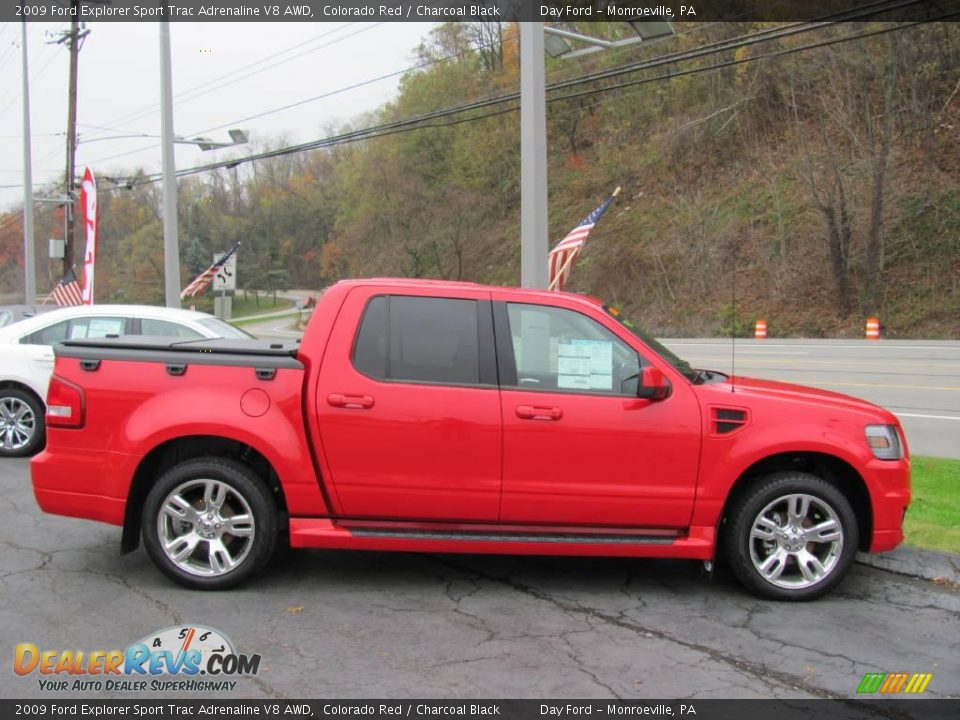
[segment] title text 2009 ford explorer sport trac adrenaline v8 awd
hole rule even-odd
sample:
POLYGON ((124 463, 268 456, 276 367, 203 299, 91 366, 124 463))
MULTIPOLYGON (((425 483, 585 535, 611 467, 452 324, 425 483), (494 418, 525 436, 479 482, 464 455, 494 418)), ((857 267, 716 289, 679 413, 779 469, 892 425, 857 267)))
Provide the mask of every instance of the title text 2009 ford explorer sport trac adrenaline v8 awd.
POLYGON ((127 338, 68 341, 59 346, 47 403, 48 446, 31 464, 36 498, 44 511, 122 525, 124 551, 135 548, 141 535, 152 560, 172 579, 193 588, 224 588, 247 578, 268 562, 278 541, 297 547, 414 551, 725 559, 748 589, 771 598, 806 599, 821 595, 842 580, 858 550, 886 551, 901 543, 903 516, 910 500, 909 459, 896 416, 870 403, 826 391, 693 369, 608 307, 584 296, 457 283, 404 280, 362 280, 337 283, 322 296, 301 345, 252 341, 127 338))

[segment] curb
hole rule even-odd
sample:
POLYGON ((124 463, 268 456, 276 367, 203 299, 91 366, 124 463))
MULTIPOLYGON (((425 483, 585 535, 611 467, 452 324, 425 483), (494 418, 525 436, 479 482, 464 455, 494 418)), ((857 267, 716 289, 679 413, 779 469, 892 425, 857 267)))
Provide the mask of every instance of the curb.
POLYGON ((892 551, 880 554, 857 553, 856 562, 895 573, 953 585, 960 586, 960 555, 943 552, 921 549, 902 545, 892 551))

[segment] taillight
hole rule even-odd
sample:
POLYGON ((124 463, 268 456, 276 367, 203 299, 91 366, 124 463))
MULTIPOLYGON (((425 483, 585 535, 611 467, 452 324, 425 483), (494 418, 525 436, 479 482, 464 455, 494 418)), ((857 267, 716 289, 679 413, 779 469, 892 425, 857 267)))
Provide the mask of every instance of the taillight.
POLYGON ((47 406, 45 418, 47 426, 79 428, 83 426, 85 417, 85 400, 83 390, 78 386, 54 374, 50 382, 47 395, 47 406))

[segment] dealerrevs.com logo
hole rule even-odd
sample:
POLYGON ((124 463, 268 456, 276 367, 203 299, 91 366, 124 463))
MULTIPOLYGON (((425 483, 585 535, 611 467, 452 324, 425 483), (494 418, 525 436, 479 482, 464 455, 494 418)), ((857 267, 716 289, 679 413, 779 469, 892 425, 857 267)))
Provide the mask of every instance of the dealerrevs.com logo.
POLYGON ((238 654, 230 640, 217 630, 200 626, 179 626, 165 629, 150 635, 124 649, 103 650, 41 649, 34 643, 16 644, 14 655, 14 672, 21 676, 38 675, 39 690, 54 692, 65 691, 231 691, 237 686, 235 677, 257 675, 262 657, 258 654, 238 654))

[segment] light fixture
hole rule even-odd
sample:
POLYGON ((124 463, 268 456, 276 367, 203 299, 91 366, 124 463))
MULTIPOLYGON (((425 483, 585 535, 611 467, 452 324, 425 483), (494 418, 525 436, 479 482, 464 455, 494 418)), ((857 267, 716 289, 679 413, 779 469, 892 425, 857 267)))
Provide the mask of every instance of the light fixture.
POLYGON ((572 51, 571 45, 563 38, 557 35, 549 34, 545 33, 544 42, 544 46, 545 50, 551 57, 555 58, 560 57, 572 51))
POLYGON ((573 58, 607 49, 614 49, 667 37, 674 35, 673 25, 666 21, 628 21, 637 36, 616 40, 611 40, 582 34, 571 29, 547 26, 543 27, 545 51, 552 57, 573 58), (590 47, 574 50, 569 41, 571 40, 586 44, 590 47))
POLYGON ((640 38, 645 41, 652 40, 673 35, 674 31, 670 23, 666 21, 628 21, 631 26, 640 38))

